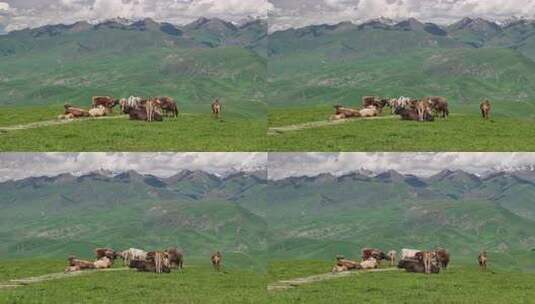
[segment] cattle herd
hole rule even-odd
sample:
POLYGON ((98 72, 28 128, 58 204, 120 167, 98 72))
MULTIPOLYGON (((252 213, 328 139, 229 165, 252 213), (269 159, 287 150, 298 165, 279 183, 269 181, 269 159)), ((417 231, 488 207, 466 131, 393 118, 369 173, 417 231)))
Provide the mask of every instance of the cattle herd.
MULTIPOLYGON (((392 115, 399 115, 402 120, 418 121, 422 122, 427 121, 434 121, 436 116, 447 120, 450 113, 448 101, 445 97, 436 96, 426 97, 419 100, 406 97, 392 98, 394 99, 382 98, 375 96, 366 96, 362 98, 362 108, 351 108, 340 105, 335 105, 335 114, 330 117, 330 120, 338 120, 352 118, 358 118, 373 117, 381 115, 385 107, 390 107, 392 115)), ((481 114, 484 119, 490 119, 491 104, 489 100, 485 100, 480 105, 481 114)))
MULTIPOLYGON (((176 248, 170 248, 164 251, 146 251, 139 249, 132 248, 122 251, 115 251, 110 248, 97 248, 95 251, 95 261, 90 261, 78 259, 74 256, 68 257, 68 266, 64 272, 74 272, 86 270, 103 269, 111 268, 115 260, 119 258, 123 260, 123 265, 129 268, 136 269, 141 272, 170 273, 172 269, 183 270, 184 256, 182 252, 176 248)), ((219 272, 221 269, 223 256, 219 250, 211 256, 210 260, 214 269, 219 272)))
MULTIPOLYGON (((61 120, 68 120, 87 117, 102 117, 113 113, 114 108, 119 106, 122 113, 128 115, 131 120, 137 120, 150 122, 157 121, 163 121, 164 116, 177 118, 179 114, 179 107, 174 99, 170 97, 145 98, 132 96, 128 98, 118 99, 108 96, 94 96, 92 100, 91 108, 88 110, 68 104, 64 104, 65 112, 57 118, 61 120)), ((212 113, 215 118, 220 118, 222 111, 222 104, 218 98, 211 105, 212 113)))
MULTIPOLYGON (((447 269, 450 259, 450 254, 446 249, 442 248, 436 248, 438 249, 425 251, 413 249, 402 249, 397 267, 401 269, 405 269, 408 272, 432 274, 430 273, 439 273, 441 269, 447 269)), ((385 254, 382 250, 370 248, 364 248, 362 251, 362 261, 359 262, 347 259, 339 254, 336 258, 336 263, 332 269, 333 273, 355 270, 370 269, 374 269, 378 268, 381 261, 385 260, 392 266, 396 265, 397 252, 392 250, 385 254)), ((477 259, 482 270, 486 270, 488 258, 486 251, 481 251, 477 259)))

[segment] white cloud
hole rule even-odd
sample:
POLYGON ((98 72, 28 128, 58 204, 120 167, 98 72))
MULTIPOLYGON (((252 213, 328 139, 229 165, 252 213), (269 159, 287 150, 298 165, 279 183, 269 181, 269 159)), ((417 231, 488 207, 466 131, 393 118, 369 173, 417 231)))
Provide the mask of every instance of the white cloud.
POLYGON ((271 13, 270 24, 271 31, 291 27, 300 27, 312 24, 333 23, 344 21, 351 21, 359 23, 375 18, 384 17, 396 20, 412 17, 425 21, 447 24, 455 22, 464 17, 481 17, 494 20, 502 20, 513 16, 531 18, 535 18, 535 0, 510 0, 506 1, 500 0, 269 0, 275 6, 271 13))
POLYGON ((37 27, 42 25, 63 23, 67 24, 79 21, 98 21, 118 17, 135 19, 150 18, 160 21, 165 21, 180 24, 189 23, 201 17, 218 18, 230 21, 237 22, 247 18, 267 18, 267 11, 273 6, 266 0, 140 0, 7 0, 11 8, 11 15, 9 21, 6 25, 9 30, 13 30, 28 27, 37 27))
POLYGON ((271 179, 281 179, 291 176, 314 176, 324 173, 330 173, 334 175, 342 175, 364 170, 372 172, 376 174, 390 170, 395 170, 401 173, 422 176, 429 176, 437 173, 445 169, 454 170, 461 170, 476 174, 485 174, 498 171, 508 171, 526 168, 535 168, 535 153, 271 153, 269 157, 268 174, 271 179))
POLYGON ((10 5, 8 3, 4 2, 0 2, 0 11, 8 11, 10 9, 10 5))
POLYGON ((0 181, 21 179, 33 176, 54 176, 64 173, 83 174, 103 170, 118 172, 133 170, 142 173, 165 177, 173 175, 183 170, 199 170, 208 172, 213 174, 224 175, 234 172, 246 171, 245 172, 266 170, 267 153, 261 153, 5 153, 0 155, 0 181))

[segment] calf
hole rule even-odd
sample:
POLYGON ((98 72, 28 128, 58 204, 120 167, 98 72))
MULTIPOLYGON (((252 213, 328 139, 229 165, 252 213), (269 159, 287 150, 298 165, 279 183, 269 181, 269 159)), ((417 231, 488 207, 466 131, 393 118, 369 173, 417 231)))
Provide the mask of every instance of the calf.
POLYGON ((211 258, 211 262, 213 266, 216 271, 220 271, 220 269, 222 261, 222 255, 219 250, 217 252, 213 254, 211 258))
POLYGON ((491 105, 489 100, 485 100, 480 104, 480 108, 483 119, 490 119, 491 105))

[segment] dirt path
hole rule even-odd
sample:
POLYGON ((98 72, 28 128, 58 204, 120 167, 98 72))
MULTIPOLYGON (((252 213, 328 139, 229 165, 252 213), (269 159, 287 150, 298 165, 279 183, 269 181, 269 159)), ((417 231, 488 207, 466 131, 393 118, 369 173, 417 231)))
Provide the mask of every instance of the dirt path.
POLYGON ((70 120, 53 120, 43 121, 25 124, 21 124, 12 126, 4 127, 0 127, 0 133, 4 133, 12 131, 24 130, 44 127, 58 125, 63 125, 72 123, 76 122, 80 122, 94 120, 101 120, 118 119, 127 117, 129 116, 121 115, 119 116, 109 116, 94 118, 82 118, 70 120))
POLYGON ((306 123, 291 125, 280 127, 273 127, 268 129, 268 135, 277 135, 289 132, 299 131, 302 130, 322 127, 343 124, 351 122, 370 120, 379 120, 396 119, 400 118, 397 116, 379 116, 381 117, 376 117, 352 119, 346 119, 331 121, 327 120, 323 121, 318 121, 306 123))
POLYGON ((351 271, 339 273, 329 273, 299 278, 288 280, 283 280, 272 283, 268 285, 267 290, 270 291, 281 291, 286 290, 297 287, 302 285, 314 283, 329 280, 359 275, 371 272, 378 272, 397 271, 401 270, 397 268, 386 268, 384 269, 379 269, 359 271, 351 271))
POLYGON ((128 268, 114 268, 110 269, 94 270, 83 271, 64 273, 56 273, 48 274, 40 276, 31 277, 20 279, 13 279, 8 281, 4 283, 0 283, 0 289, 14 288, 42 282, 55 280, 75 277, 80 276, 87 275, 99 272, 124 271, 128 271, 128 268))

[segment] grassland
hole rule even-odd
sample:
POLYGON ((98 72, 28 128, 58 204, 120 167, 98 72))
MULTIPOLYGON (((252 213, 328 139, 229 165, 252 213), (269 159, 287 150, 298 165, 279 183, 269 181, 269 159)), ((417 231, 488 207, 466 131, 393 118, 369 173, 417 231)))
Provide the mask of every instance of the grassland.
MULTIPOLYGON (((183 271, 159 275, 125 270, 121 271, 90 273, 86 275, 38 283, 16 288, 0 289, 0 303, 175 303, 179 302, 194 303, 362 303, 533 303, 535 278, 531 273, 510 272, 492 268, 486 272, 481 272, 476 266, 455 265, 437 275, 412 274, 401 271, 393 271, 377 273, 360 273, 347 277, 308 284, 286 290, 267 292, 267 286, 280 280, 299 278, 328 272, 333 263, 328 261, 295 260, 291 261, 273 261, 265 272, 244 270, 237 267, 228 267, 221 273, 215 273, 208 265, 199 263, 187 264, 183 271)), ((62 269, 61 262, 52 260, 29 260, 9 261, 3 260, 0 264, 0 281, 3 283, 10 279, 47 274, 62 269)))
MULTIPOLYGON (((474 112, 455 113, 447 120, 439 119, 431 123, 425 123, 402 121, 397 118, 374 120, 361 120, 357 119, 343 124, 280 133, 268 137, 267 144, 269 151, 399 151, 535 151, 535 143, 532 139, 535 135, 532 118, 528 115, 522 117, 504 114, 495 115, 490 121, 484 121, 474 112)), ((316 106, 302 109, 293 108, 281 109, 270 109, 269 120, 269 128, 275 128, 302 124, 317 121, 325 121, 334 112, 330 106, 316 106)))
MULTIPOLYGON (((127 117, 105 120, 77 121, 62 125, 54 125, 23 130, 9 131, 0 132, 0 151, 33 151, 37 152, 54 151, 130 151, 134 152, 141 151, 257 151, 262 150, 266 129, 266 120, 261 117, 250 117, 234 113, 226 113, 221 120, 214 119, 211 114, 183 113, 177 118, 168 118, 162 123, 149 124, 137 121, 129 121, 127 117)), ((35 122, 54 121, 60 111, 61 105, 38 107, 8 107, 0 115, 0 128, 5 127, 23 125, 35 122)))

